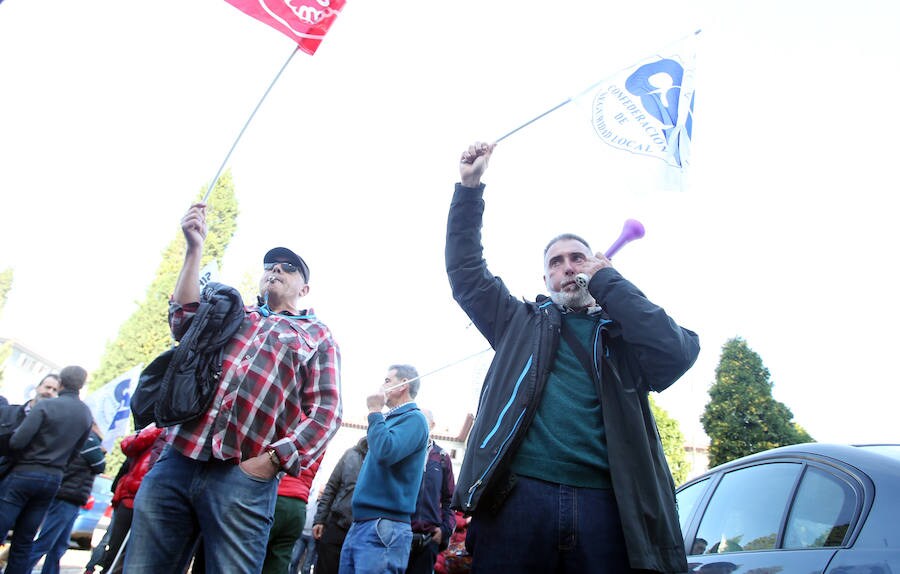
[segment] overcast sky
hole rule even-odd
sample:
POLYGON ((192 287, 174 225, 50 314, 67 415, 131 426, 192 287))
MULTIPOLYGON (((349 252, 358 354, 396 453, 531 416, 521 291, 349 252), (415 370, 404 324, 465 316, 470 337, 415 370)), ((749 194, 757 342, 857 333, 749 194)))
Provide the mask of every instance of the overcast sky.
MULTIPOLYGON (((656 400, 680 420, 689 441, 703 441, 698 421, 722 346, 730 337, 743 336, 770 369, 775 394, 818 441, 900 442, 894 418, 899 377, 892 361, 900 344, 895 251, 900 244, 896 215, 897 112, 900 7, 892 0, 614 3, 576 0, 562 4, 516 0, 436 2, 350 0, 315 56, 296 55, 260 110, 230 161, 242 214, 220 278, 233 282, 258 269, 264 251, 285 244, 304 256, 312 269, 309 303, 334 332, 343 350, 345 407, 349 417, 364 412, 364 396, 378 385, 388 364, 408 361, 428 373, 487 347, 452 300, 443 267, 444 226, 460 150, 474 140, 492 140, 585 87, 702 28, 698 49, 693 161, 678 192, 660 161, 615 150, 594 137, 579 103, 564 108, 502 142, 488 168, 484 238, 489 266, 518 295, 531 298, 543 290, 541 249, 549 238, 567 230, 584 235, 599 251, 614 241, 627 217, 642 220, 648 233, 615 256, 615 266, 680 323, 699 333, 703 349, 695 368, 656 400)), ((190 199, 210 180, 262 93, 294 48, 290 40, 219 0, 113 1, 7 0, 0 4, 0 268, 14 267, 15 280, 0 331, 59 363, 96 367, 106 346, 142 297, 190 199)), ((477 382, 490 358, 485 353, 426 378, 419 401, 435 410, 438 425, 457 429, 477 398, 477 382)))

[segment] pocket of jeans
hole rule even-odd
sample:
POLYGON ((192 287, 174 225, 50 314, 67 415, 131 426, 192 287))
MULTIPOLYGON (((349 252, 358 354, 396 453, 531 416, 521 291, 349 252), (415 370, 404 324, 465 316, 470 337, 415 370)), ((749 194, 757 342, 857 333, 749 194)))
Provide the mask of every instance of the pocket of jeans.
POLYGON ((393 523, 389 520, 382 518, 377 518, 375 526, 375 531, 381 542, 384 547, 389 548, 393 540, 395 531, 393 523))
POLYGON ((239 471, 242 475, 255 482, 266 484, 270 483, 275 477, 270 478, 266 478, 253 475, 248 472, 238 463, 237 467, 239 471))

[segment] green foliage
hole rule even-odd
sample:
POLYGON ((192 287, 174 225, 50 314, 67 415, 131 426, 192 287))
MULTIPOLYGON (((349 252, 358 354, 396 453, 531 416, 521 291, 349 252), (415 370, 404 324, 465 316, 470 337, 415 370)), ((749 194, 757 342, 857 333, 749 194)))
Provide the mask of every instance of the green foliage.
POLYGON ((0 272, 0 313, 1 315, 4 308, 13 283, 13 272, 12 268, 8 268, 0 272))
POLYGON ((254 273, 247 271, 243 275, 239 285, 237 288, 242 298, 246 305, 255 304, 260 291, 259 286, 260 276, 258 272, 254 273))
MULTIPOLYGON (((173 343, 167 323, 168 303, 183 263, 185 243, 180 227, 175 237, 164 250, 162 259, 155 278, 148 288, 144 299, 131 316, 124 321, 116 338, 108 344, 98 369, 92 375, 88 386, 89 390, 94 390, 139 364, 147 364, 173 343)), ((238 210, 231 173, 226 171, 218 181, 208 201, 207 218, 208 233, 204 245, 203 266, 214 258, 220 268, 225 251, 236 229, 238 210)), ((197 197, 199 201, 205 191, 203 187, 197 197)))
POLYGON ((13 349, 13 345, 12 341, 7 341, 0 346, 0 382, 2 382, 4 374, 4 366, 6 362, 9 358, 12 353, 13 349))
POLYGON ((125 435, 126 437, 134 431, 130 429, 124 436, 123 436, 116 439, 112 448, 106 455, 106 467, 103 474, 113 477, 118 473, 119 469, 126 459, 125 455, 120 448, 120 444, 125 435))
POLYGON ((690 469, 684 446, 685 440, 680 428, 678 421, 673 418, 663 409, 657 405, 651 395, 650 400, 651 410, 656 422, 665 455, 676 485, 683 483, 687 478, 690 469))
POLYGON ((749 348, 745 341, 740 338, 734 338, 725 343, 716 373, 716 381, 709 391, 710 399, 701 418, 701 422, 705 431, 710 438, 709 463, 711 467, 745 456, 775 447, 812 441, 812 437, 792 421, 793 415, 787 406, 773 398, 769 371, 765 367, 760 356, 749 348))

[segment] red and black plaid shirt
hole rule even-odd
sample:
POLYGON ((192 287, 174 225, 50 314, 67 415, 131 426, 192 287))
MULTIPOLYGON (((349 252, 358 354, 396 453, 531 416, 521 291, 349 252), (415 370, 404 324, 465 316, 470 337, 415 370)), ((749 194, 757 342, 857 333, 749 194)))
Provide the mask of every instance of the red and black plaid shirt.
MULTIPOLYGON (((200 460, 211 458, 239 462, 258 455, 265 450, 274 449, 284 470, 294 477, 316 460, 341 424, 340 372, 340 352, 327 327, 316 319, 311 309, 298 318, 275 314, 264 317, 257 307, 247 307, 245 317, 238 331, 226 345, 219 385, 209 410, 199 418, 172 428, 168 434, 170 444, 187 457, 200 460)), ((177 341, 185 333, 198 308, 198 302, 180 305, 171 300, 169 313, 170 329, 177 341)))

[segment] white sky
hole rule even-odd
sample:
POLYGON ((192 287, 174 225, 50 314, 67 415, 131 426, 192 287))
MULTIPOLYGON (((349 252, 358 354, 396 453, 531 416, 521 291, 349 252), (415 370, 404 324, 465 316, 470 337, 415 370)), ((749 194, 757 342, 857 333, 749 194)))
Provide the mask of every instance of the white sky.
MULTIPOLYGON (((239 228, 222 269, 222 279, 234 282, 258 267, 264 250, 283 243, 301 253, 312 267, 310 303, 334 332, 343 350, 345 410, 349 417, 364 412, 364 396, 378 384, 389 363, 410 362, 426 373, 487 347, 452 300, 443 267, 444 226, 460 151, 473 140, 492 140, 585 87, 700 28, 693 158, 686 192, 659 189, 662 162, 609 148, 595 138, 574 104, 531 126, 498 146, 487 176, 486 258, 514 293, 531 298, 543 289, 540 250, 548 238, 567 230, 584 235, 599 251, 614 241, 626 217, 642 220, 648 234, 615 257, 616 267, 685 326, 699 332, 703 349, 695 367, 657 401, 679 419, 689 440, 702 440, 698 421, 723 343, 732 336, 743 336, 771 371, 775 394, 818 441, 900 442, 895 419, 898 377, 892 360, 899 346, 895 249, 900 245, 896 216, 897 112, 900 6, 894 0, 758 2, 715 1, 620 3, 456 0, 452 2, 350 0, 315 57, 297 54, 252 123, 231 160, 240 206, 239 228)), ((106 346, 141 299, 190 199, 212 177, 251 110, 294 47, 290 40, 219 0, 97 1, 5 0, 0 8, 0 268, 15 267, 15 285, 0 324, 0 336, 15 338, 53 360, 95 368, 106 346)), ((483 355, 425 379, 419 403, 434 408, 438 425, 458 429, 478 390, 472 382, 490 358, 483 355)))

